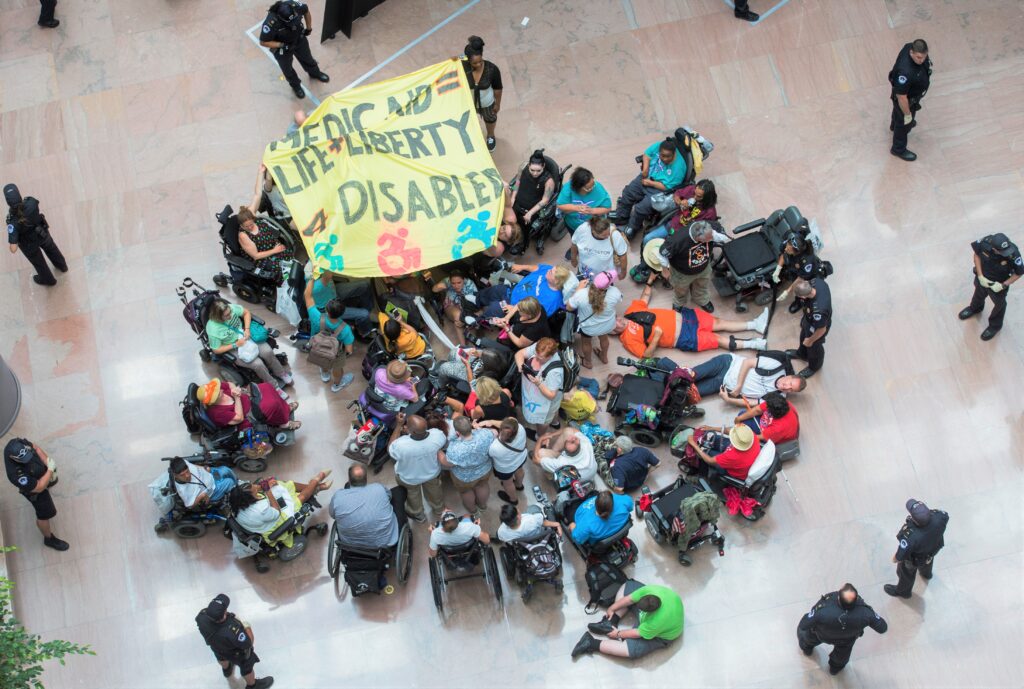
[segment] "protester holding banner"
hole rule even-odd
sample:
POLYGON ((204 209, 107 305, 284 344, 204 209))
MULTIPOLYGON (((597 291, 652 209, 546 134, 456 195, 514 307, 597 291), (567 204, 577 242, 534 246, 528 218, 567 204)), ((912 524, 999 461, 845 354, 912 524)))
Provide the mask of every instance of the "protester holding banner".
POLYGON ((500 71, 497 66, 483 58, 484 40, 477 36, 470 36, 464 51, 466 57, 465 68, 473 94, 476 110, 485 123, 487 134, 486 143, 488 151, 493 151, 496 145, 495 126, 501 102, 503 88, 500 71))

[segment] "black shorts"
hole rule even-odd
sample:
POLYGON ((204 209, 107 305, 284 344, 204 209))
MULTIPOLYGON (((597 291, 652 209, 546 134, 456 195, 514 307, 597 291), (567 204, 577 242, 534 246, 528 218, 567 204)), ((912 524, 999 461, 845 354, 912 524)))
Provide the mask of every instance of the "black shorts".
POLYGON ((525 458, 522 463, 515 469, 509 473, 499 472, 496 468, 492 469, 492 472, 495 477, 500 480, 509 480, 514 478, 514 474, 521 469, 522 469, 526 462, 525 458))
POLYGON ((39 493, 25 496, 32 504, 35 510, 36 520, 49 520, 56 516, 57 512, 56 508, 48 489, 39 493))
POLYGON ((254 665, 260 660, 254 650, 245 658, 240 658, 228 656, 224 656, 214 651, 214 655, 218 661, 227 661, 238 666, 241 675, 246 675, 254 671, 254 665))

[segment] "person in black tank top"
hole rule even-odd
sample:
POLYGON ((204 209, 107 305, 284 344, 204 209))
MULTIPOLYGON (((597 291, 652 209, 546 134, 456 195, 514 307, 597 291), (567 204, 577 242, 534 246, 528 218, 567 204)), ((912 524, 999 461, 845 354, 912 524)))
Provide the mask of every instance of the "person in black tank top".
POLYGON ((519 224, 524 228, 528 229, 530 224, 539 212, 553 197, 555 184, 550 172, 547 168, 543 150, 535 150, 527 164, 522 170, 512 195, 512 206, 519 224))

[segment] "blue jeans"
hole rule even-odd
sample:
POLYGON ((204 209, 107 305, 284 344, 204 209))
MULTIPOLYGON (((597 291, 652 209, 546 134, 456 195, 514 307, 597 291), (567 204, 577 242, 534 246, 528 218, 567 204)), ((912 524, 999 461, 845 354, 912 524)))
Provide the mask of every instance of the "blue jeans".
POLYGON ((213 476, 215 483, 213 491, 210 497, 211 503, 219 502, 238 482, 232 470, 228 467, 220 466, 210 467, 210 471, 213 476))
POLYGON ((486 288, 480 291, 477 296, 477 304, 482 310, 479 314, 486 318, 499 318, 504 316, 504 312, 500 304, 501 301, 509 301, 511 290, 510 286, 505 284, 498 284, 486 288))
POLYGON ((644 237, 642 241, 642 249, 650 241, 657 238, 668 239, 669 233, 667 225, 661 225, 649 231, 644 237))
POLYGON ((724 382, 725 376, 732 363, 732 354, 721 354, 693 368, 698 389, 702 397, 707 397, 718 393, 724 382))

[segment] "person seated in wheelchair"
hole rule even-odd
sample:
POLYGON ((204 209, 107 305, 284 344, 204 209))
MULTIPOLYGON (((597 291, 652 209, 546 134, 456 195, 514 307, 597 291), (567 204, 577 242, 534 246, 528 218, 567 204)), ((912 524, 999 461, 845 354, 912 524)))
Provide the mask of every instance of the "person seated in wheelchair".
POLYGON ((542 509, 536 505, 531 505, 521 514, 514 504, 507 504, 502 506, 500 514, 500 524, 496 533, 496 539, 503 543, 507 543, 518 540, 534 540, 543 533, 545 528, 551 528, 561 537, 563 532, 561 524, 555 521, 550 521, 545 519, 542 509))
POLYGON ((463 319, 464 301, 466 306, 472 307, 479 290, 475 282, 469 279, 460 271, 452 271, 446 279, 434 283, 431 271, 422 271, 422 275, 433 293, 444 293, 441 308, 445 316, 455 324, 455 334, 459 345, 465 346, 466 342, 465 329, 465 323, 463 319))
POLYGON ((427 341, 411 326, 402 320, 399 313, 388 314, 382 311, 379 316, 380 331, 384 339, 384 345, 387 352, 394 357, 403 356, 407 359, 415 359, 420 357, 427 351, 427 341))
POLYGON ((258 405, 253 405, 251 388, 239 386, 218 378, 214 378, 197 388, 196 396, 211 421, 219 428, 234 426, 240 431, 252 428, 252 421, 255 420, 268 426, 293 430, 301 427, 301 421, 292 419, 292 415, 299 403, 286 401, 276 394, 274 387, 266 383, 252 384, 258 396, 258 405))
POLYGON ((407 521, 404 505, 407 497, 407 490, 401 485, 389 489, 381 484, 368 484, 366 469, 363 465, 353 464, 348 471, 348 482, 342 490, 336 491, 331 500, 329 510, 337 528, 341 545, 359 550, 372 550, 394 547, 398 541, 400 529, 407 521))
POLYGON ((579 502, 571 501, 566 504, 563 514, 563 519, 567 524, 572 538, 578 545, 593 545, 619 532, 629 522, 634 503, 630 495, 614 494, 608 490, 604 490, 579 502))
POLYGON ((769 308, 765 308, 761 315, 750 321, 727 320, 715 317, 703 309, 692 309, 684 307, 677 309, 651 308, 649 304, 652 292, 650 285, 646 285, 639 298, 630 303, 622 317, 618 318, 613 333, 617 333, 625 349, 637 358, 653 357, 658 348, 674 348, 681 351, 694 352, 720 348, 732 351, 742 349, 763 350, 768 347, 765 338, 739 339, 730 333, 750 331, 763 334, 768 326, 769 308))
POLYGON ((505 378, 512 364, 512 358, 509 352, 483 348, 460 348, 450 351, 447 361, 439 361, 431 372, 431 377, 436 379, 438 388, 453 383, 457 389, 455 393, 460 395, 459 402, 464 402, 471 388, 467 385, 477 378, 486 376, 495 380, 501 380, 505 378))
MULTIPOLYGON (((757 459, 761 447, 755 440, 754 432, 745 424, 739 422, 726 432, 724 428, 720 432, 715 434, 712 451, 706 451, 695 439, 693 434, 686 440, 702 461, 699 473, 709 478, 713 478, 719 475, 727 474, 741 481, 746 481, 751 466, 757 459)), ((717 431, 720 430, 705 426, 700 430, 717 431)))
POLYGON ((538 438, 532 459, 533 463, 541 467, 544 471, 553 476, 561 467, 569 465, 575 467, 582 481, 594 481, 598 468, 592 442, 580 431, 570 426, 538 438))
MULTIPOLYGON (((270 542, 270 535, 286 521, 297 513, 303 504, 307 502, 319 492, 329 489, 333 482, 327 479, 330 470, 320 472, 305 484, 292 481, 279 481, 274 478, 264 478, 250 483, 242 482, 235 486, 229 494, 229 503, 236 522, 241 528, 250 533, 262 535, 265 541, 270 542)), ((295 534, 288 534, 279 539, 285 542, 285 547, 291 547, 289 541, 295 534)))
POLYGON ((239 225, 239 246, 256 264, 257 271, 275 282, 280 282, 283 274, 281 263, 294 258, 291 249, 281 242, 278 233, 265 218, 256 215, 252 208, 258 208, 259 199, 253 205, 240 207, 237 213, 239 225))
POLYGON ((555 180, 547 166, 543 150, 535 150, 526 165, 521 171, 510 197, 509 204, 515 214, 517 223, 523 227, 529 228, 533 220, 548 204, 554 195, 556 185, 555 180))
POLYGON ((759 442, 773 441, 777 446, 797 439, 799 435, 799 418, 795 408, 782 392, 778 391, 767 393, 758 405, 752 406, 744 399, 731 397, 723 391, 719 395, 729 403, 739 406, 745 406, 746 410, 735 417, 735 424, 743 423, 750 427, 759 442))
POLYGON ((445 508, 441 516, 440 521, 431 527, 428 549, 429 556, 432 558, 437 556, 439 549, 461 547, 475 540, 485 545, 490 544, 490 537, 488 533, 482 530, 479 521, 468 514, 461 517, 449 508, 445 508))
POLYGON ((222 355, 233 351, 237 365, 254 371, 261 381, 272 386, 278 395, 287 401, 288 395, 282 388, 293 384, 294 380, 291 372, 278 359, 273 349, 267 341, 257 342, 253 339, 261 330, 265 337, 266 330, 261 326, 255 329, 252 324, 252 314, 248 309, 236 304, 231 304, 222 299, 216 299, 210 306, 205 331, 212 354, 222 355))
POLYGON ((682 184, 686 176, 687 166, 683 156, 678 153, 676 143, 673 139, 667 138, 649 145, 642 155, 641 172, 623 190, 613 215, 608 218, 617 225, 624 228, 627 239, 631 239, 640 229, 645 220, 655 213, 651 202, 656 194, 671 193, 682 184))
POLYGON ((408 365, 404 360, 397 359, 390 362, 385 366, 380 366, 375 370, 371 379, 374 393, 380 398, 383 409, 388 412, 400 412, 411 404, 421 400, 421 396, 429 389, 429 381, 414 378, 408 365))
POLYGON ((340 317, 354 326, 360 337, 375 329, 371 322, 370 315, 374 305, 371 282, 366 279, 356 279, 340 276, 330 271, 323 270, 318 278, 312 278, 313 262, 308 262, 304 270, 305 287, 303 291, 304 301, 308 306, 311 301, 322 314, 330 302, 335 299, 340 299, 345 308, 340 317))
POLYGON ((229 467, 215 466, 208 469, 194 464, 176 456, 170 462, 169 469, 174 487, 185 508, 194 510, 205 509, 221 503, 238 482, 234 473, 229 467))
POLYGON ((679 189, 674 192, 673 197, 677 209, 665 223, 649 230, 642 239, 642 247, 646 247, 649 242, 655 239, 666 239, 676 233, 686 229, 693 223, 697 221, 709 221, 718 220, 716 205, 717 201, 717 193, 713 180, 703 179, 694 184, 679 189))

